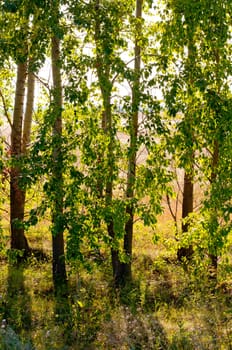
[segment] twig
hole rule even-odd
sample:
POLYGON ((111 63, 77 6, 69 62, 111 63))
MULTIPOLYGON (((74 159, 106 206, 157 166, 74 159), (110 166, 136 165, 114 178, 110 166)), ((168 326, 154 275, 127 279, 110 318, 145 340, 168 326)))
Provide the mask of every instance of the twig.
POLYGON ((38 74, 33 73, 34 77, 45 87, 48 89, 49 93, 51 93, 51 88, 50 88, 48 83, 47 83, 37 75, 38 74))
POLYGON ((9 211, 3 208, 0 208, 0 211, 5 212, 3 213, 9 214, 9 211))
MULTIPOLYGON (((119 73, 116 73, 114 77, 112 78, 111 83, 113 84, 121 72, 117 72, 119 73)), ((136 59, 135 58, 134 56, 132 59, 125 63, 124 62, 125 66, 127 66, 136 59)), ((128 82, 130 86, 131 86, 130 83, 131 82, 128 82)))
POLYGON ((12 125, 13 126, 9 116, 7 108, 5 99, 2 93, 1 88, 0 90, 0 94, 2 101, 5 115, 10 126, 12 129, 12 125))
POLYGON ((180 193, 183 195, 183 191, 181 187, 180 183, 178 179, 178 173, 176 168, 175 167, 176 178, 176 182, 180 193))
POLYGON ((178 240, 177 236, 178 234, 178 230, 177 217, 178 201, 179 193, 178 193, 176 201, 176 204, 175 213, 174 213, 171 205, 170 198, 168 194, 166 196, 167 202, 169 209, 169 210, 174 221, 175 229, 175 240, 179 241, 178 240))
POLYGON ((169 209, 169 210, 174 221, 176 222, 176 217, 175 213, 174 213, 170 202, 170 198, 168 194, 166 196, 167 202, 169 209))

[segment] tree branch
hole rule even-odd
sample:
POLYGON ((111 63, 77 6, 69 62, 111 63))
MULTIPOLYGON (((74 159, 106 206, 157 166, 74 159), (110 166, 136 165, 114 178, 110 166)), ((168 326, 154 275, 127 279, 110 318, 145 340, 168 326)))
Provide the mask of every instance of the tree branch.
POLYGON ((9 115, 8 112, 5 99, 2 93, 1 88, 0 91, 0 96, 2 100, 4 111, 5 115, 10 126, 12 128, 13 126, 9 115))

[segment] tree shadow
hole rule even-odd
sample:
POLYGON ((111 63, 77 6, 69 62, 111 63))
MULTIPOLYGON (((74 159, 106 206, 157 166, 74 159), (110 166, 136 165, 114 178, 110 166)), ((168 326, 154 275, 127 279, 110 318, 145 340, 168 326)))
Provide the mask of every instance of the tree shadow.
POLYGON ((119 290, 119 298, 123 313, 124 323, 126 327, 125 331, 127 335, 126 343, 134 349, 142 349, 146 347, 148 349, 162 349, 164 350, 169 348, 169 342, 165 330, 159 320, 155 315, 153 305, 155 305, 153 297, 148 291, 146 287, 141 289, 141 285, 139 280, 135 281, 127 284, 119 290))
POLYGON ((7 287, 6 292, 6 296, 3 314, 6 331, 5 334, 6 337, 13 337, 19 341, 17 342, 27 343, 28 348, 33 349, 28 335, 30 332, 32 326, 31 309, 31 299, 27 289, 25 286, 24 275, 24 270, 25 266, 22 264, 13 264, 9 263, 8 268, 7 287))
POLYGON ((80 350, 95 349, 94 343, 95 341, 101 325, 105 310, 101 300, 98 303, 96 297, 98 293, 95 288, 95 282, 85 280, 81 278, 78 282, 78 286, 71 285, 70 288, 69 294, 64 295, 63 293, 55 295, 55 305, 54 309, 55 315, 55 321, 62 333, 63 343, 66 347, 70 345, 70 349, 76 349, 80 350))
POLYGON ((54 307, 55 323, 59 325, 60 324, 61 324, 67 328, 69 329, 72 325, 72 311, 70 303, 70 299, 68 294, 66 291, 65 295, 63 294, 56 293, 54 297, 55 299, 54 307))

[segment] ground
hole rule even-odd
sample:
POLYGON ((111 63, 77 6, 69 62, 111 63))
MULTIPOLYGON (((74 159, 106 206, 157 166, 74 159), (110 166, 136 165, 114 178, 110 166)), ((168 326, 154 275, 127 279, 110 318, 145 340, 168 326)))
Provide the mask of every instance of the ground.
POLYGON ((33 256, 25 263, 19 267, 13 266, 3 254, 1 259, 0 306, 0 318, 2 325, 0 336, 0 349, 34 349, 38 350, 73 349, 100 349, 104 350, 159 349, 185 350, 198 349, 232 349, 232 287, 230 278, 231 270, 230 252, 219 263, 218 280, 211 280, 205 270, 204 264, 197 266, 197 261, 190 264, 180 264, 176 258, 176 242, 174 236, 174 226, 167 213, 160 218, 156 229, 146 228, 138 221, 135 226, 133 266, 133 283, 120 290, 115 290, 112 284, 110 260, 107 249, 101 249, 100 256, 93 253, 85 255, 91 262, 92 270, 88 271, 83 267, 69 268, 69 294, 65 297, 55 297, 53 293, 51 270, 49 233, 45 224, 37 232, 35 228, 28 235, 33 246, 44 250, 47 254, 47 258, 33 256))

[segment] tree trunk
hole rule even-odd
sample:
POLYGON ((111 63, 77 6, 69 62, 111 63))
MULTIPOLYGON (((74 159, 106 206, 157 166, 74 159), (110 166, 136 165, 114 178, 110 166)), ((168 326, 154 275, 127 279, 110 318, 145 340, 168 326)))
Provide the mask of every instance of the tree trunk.
MULTIPOLYGON (((105 192, 105 197, 106 207, 112 206, 113 190, 113 178, 114 156, 113 147, 114 141, 113 143, 112 126, 112 115, 110 99, 111 89, 109 94, 103 94, 104 106, 105 130, 106 133, 110 139, 108 145, 107 153, 108 173, 105 192)), ((113 275, 114 282, 116 286, 120 285, 122 277, 121 274, 121 264, 118 249, 114 247, 114 242, 116 238, 114 228, 114 221, 112 216, 108 220, 107 225, 108 233, 111 238, 111 255, 113 275)))
MULTIPOLYGON (((107 54, 106 52, 102 52, 101 43, 100 30, 99 9, 100 1, 96 0, 95 7, 96 12, 95 25, 95 33, 96 55, 96 64, 97 74, 103 102, 103 108, 101 124, 104 133, 108 136, 109 140, 107 149, 105 155, 107 158, 108 169, 107 179, 105 187, 105 199, 106 207, 112 206, 113 188, 113 179, 114 157, 114 137, 112 134, 112 116, 111 101, 112 83, 110 80, 110 65, 105 65, 103 68, 102 56, 107 54)), ((107 221, 107 228, 109 236, 111 239, 111 255, 113 275, 114 282, 117 287, 120 283, 121 277, 121 262, 120 262, 118 249, 114 247, 115 236, 114 227, 113 217, 109 217, 107 221)), ((103 197, 103 189, 102 185, 99 180, 98 188, 99 192, 99 197, 103 197)))
MULTIPOLYGON (((214 142, 214 145, 212 159, 212 163, 211 182, 211 187, 216 179, 217 175, 217 170, 219 159, 219 143, 216 139, 214 142)), ((213 247, 214 252, 209 253, 209 257, 211 261, 212 271, 210 272, 212 277, 214 278, 217 277, 218 258, 217 253, 217 247, 215 242, 215 246, 213 247)), ((211 221, 216 221, 218 226, 217 212, 217 210, 216 208, 212 208, 211 221)))
MULTIPOLYGON (((188 222, 184 222, 188 215, 193 212, 193 193, 194 189, 193 182, 194 160, 194 153, 193 149, 194 139, 194 134, 192 114, 191 107, 191 100, 193 93, 192 89, 194 84, 195 79, 191 68, 188 68, 188 75, 187 80, 188 92, 189 100, 185 117, 186 128, 188 129, 188 135, 184 136, 188 138, 187 143, 191 140, 190 145, 185 147, 189 147, 189 160, 190 168, 187 172, 185 169, 184 180, 183 198, 182 207, 182 232, 184 233, 188 232, 189 224, 188 222)), ((188 53, 187 66, 191 67, 195 65, 195 52, 193 32, 191 26, 187 26, 188 36, 188 53)), ((192 244, 188 246, 179 248, 177 254, 178 260, 181 261, 184 259, 190 260, 193 253, 193 249, 192 244)))
POLYGON ((34 102, 35 82, 35 78, 33 72, 29 71, 28 73, 27 86, 27 100, 25 113, 24 117, 23 134, 22 153, 25 154, 30 144, 31 130, 33 111, 34 102))
MULTIPOLYGON (((192 176, 185 172, 184 177, 184 189, 183 194, 182 213, 182 220, 188 217, 189 214, 193 212, 193 185, 192 176)), ((182 231, 187 233, 189 224, 183 221, 182 224, 182 231)))
POLYGON ((64 195, 63 190, 63 173, 62 144, 62 94, 61 75, 59 63, 60 55, 60 40, 54 36, 52 38, 52 64, 53 86, 53 125, 53 172, 52 177, 54 192, 52 194, 53 198, 52 213, 52 220, 53 226, 52 239, 53 261, 53 279, 55 291, 56 292, 60 291, 62 287, 66 288, 67 282, 64 247, 64 239, 63 235, 64 231, 63 220, 63 199, 64 195))
MULTIPOLYGON (((124 247, 124 251, 128 260, 122 264, 122 279, 123 283, 132 279, 132 273, 131 269, 132 259, 133 232, 134 212, 134 207, 132 201, 134 197, 134 189, 136 177, 136 163, 137 147, 138 125, 139 110, 140 98, 140 81, 141 59, 141 49, 139 43, 139 39, 138 36, 135 40, 134 54, 135 58, 134 69, 135 77, 132 88, 132 114, 130 120, 130 142, 128 154, 128 162, 127 185, 126 195, 128 202, 126 212, 129 218, 125 226, 124 247)), ((136 19, 138 20, 137 29, 137 33, 141 33, 141 29, 142 7, 143 0, 136 0, 136 19)))
MULTIPOLYGON (((182 232, 184 233, 188 232, 189 223, 183 221, 188 217, 189 214, 193 212, 193 188, 194 190, 193 184, 192 175, 188 174, 185 170, 184 179, 183 202, 182 203, 182 232)), ((181 261, 185 258, 186 259, 190 259, 193 253, 193 248, 191 244, 190 246, 186 247, 182 247, 178 249, 177 256, 179 261, 181 261)))
MULTIPOLYGON (((219 155, 220 151, 219 139, 215 137, 213 144, 213 153, 212 157, 211 174, 211 186, 213 186, 213 184, 216 180, 217 178, 218 166, 220 154, 219 155)), ((215 48, 215 57, 216 67, 215 65, 216 73, 216 81, 217 93, 220 97, 220 92, 223 85, 221 81, 222 77, 220 74, 220 64, 221 59, 219 49, 215 48)), ((216 241, 213 248, 213 252, 210 252, 209 256, 211 260, 212 271, 210 272, 211 276, 213 279, 217 279, 218 258, 217 249, 217 245, 216 241)), ((216 222, 216 226, 220 226, 219 225, 217 214, 217 208, 213 207, 212 209, 211 220, 212 222, 216 222)), ((220 120, 219 116, 217 116, 218 112, 215 111, 216 113, 217 118, 215 118, 220 120)))
POLYGON ((23 250, 25 255, 29 253, 30 249, 24 233, 23 222, 24 216, 25 194, 25 190, 21 187, 19 182, 21 174, 20 169, 20 164, 16 163, 20 161, 20 157, 22 154, 22 136, 23 114, 24 103, 25 93, 25 85, 27 73, 27 66, 26 62, 24 63, 19 63, 17 67, 17 74, 16 89, 14 106, 13 119, 12 129, 11 136, 11 152, 13 163, 10 174, 10 214, 11 236, 11 249, 23 250))

